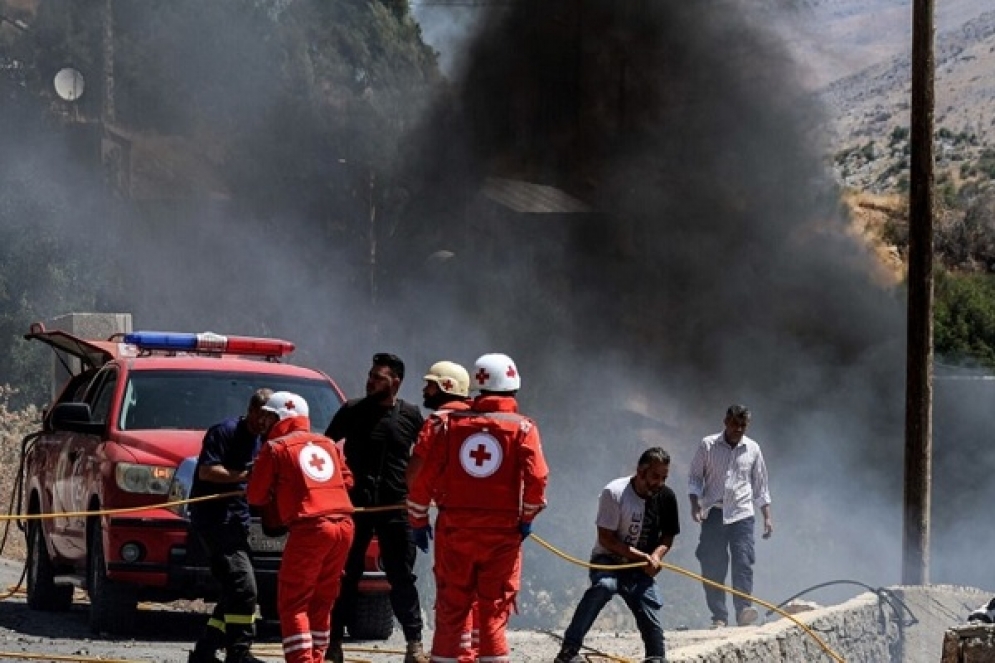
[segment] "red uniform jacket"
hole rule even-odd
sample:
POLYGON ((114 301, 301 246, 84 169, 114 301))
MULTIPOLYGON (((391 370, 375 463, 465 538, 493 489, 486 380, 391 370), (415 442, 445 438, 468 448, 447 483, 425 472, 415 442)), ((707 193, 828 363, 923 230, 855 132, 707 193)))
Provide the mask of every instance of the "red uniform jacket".
POLYGON ((432 444, 440 435, 447 424, 449 414, 458 411, 465 411, 470 409, 470 401, 453 400, 447 403, 443 407, 429 415, 419 432, 416 442, 411 452, 413 456, 417 456, 423 459, 428 457, 432 444))
POLYGON ((517 527, 520 522, 530 522, 545 505, 545 489, 548 477, 548 469, 542 452, 539 432, 534 420, 517 413, 517 403, 512 396, 485 395, 477 398, 469 410, 448 413, 448 426, 440 427, 429 445, 429 453, 411 488, 408 499, 409 519, 415 528, 427 524, 429 502, 434 498, 440 511, 445 511, 447 523, 456 527, 481 528, 517 527))
POLYGON ((335 513, 348 514, 355 511, 347 492, 353 484, 353 477, 338 446, 331 440, 319 434, 311 433, 308 417, 292 417, 280 421, 271 429, 268 439, 259 452, 247 486, 246 495, 250 505, 274 508, 280 525, 289 525, 298 520, 335 513))

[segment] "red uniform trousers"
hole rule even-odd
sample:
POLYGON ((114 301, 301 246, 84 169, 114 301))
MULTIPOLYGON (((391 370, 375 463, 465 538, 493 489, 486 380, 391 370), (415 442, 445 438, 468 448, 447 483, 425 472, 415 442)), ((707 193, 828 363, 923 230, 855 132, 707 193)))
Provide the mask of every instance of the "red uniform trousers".
POLYGON ((467 629, 475 601, 479 612, 479 647, 476 660, 494 663, 510 663, 510 651, 506 638, 506 628, 520 584, 521 556, 521 537, 517 528, 455 528, 447 525, 445 512, 441 510, 436 527, 434 572, 436 580, 436 627, 432 648, 432 660, 441 663, 471 663, 475 660, 467 647, 467 629))
POLYGON ((282 558, 278 581, 278 602, 284 658, 287 663, 324 663, 324 654, 329 644, 331 609, 339 593, 341 578, 354 534, 354 523, 349 515, 336 515, 300 519, 289 525, 289 536, 282 558))

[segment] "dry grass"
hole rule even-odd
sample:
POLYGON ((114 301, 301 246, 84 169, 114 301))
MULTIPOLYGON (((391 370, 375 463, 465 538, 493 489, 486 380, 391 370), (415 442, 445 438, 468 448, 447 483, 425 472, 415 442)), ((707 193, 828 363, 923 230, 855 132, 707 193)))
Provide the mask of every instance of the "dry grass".
POLYGON ((897 224, 907 224, 907 204, 902 197, 894 194, 874 194, 867 192, 851 192, 844 195, 844 202, 849 209, 851 222, 850 233, 865 243, 877 258, 875 265, 876 269, 872 275, 879 284, 889 287, 896 286, 904 280, 906 268, 900 248, 891 242, 888 236, 888 227, 897 224))
MULTIPOLYGON (((24 436, 37 429, 40 418, 40 412, 34 405, 18 411, 10 411, 9 406, 9 398, 16 391, 8 385, 0 385, 0 506, 0 512, 7 514, 16 507, 16 498, 14 492, 20 460, 21 442, 24 436)), ((26 553, 24 537, 13 521, 3 521, 0 527, 0 556, 9 559, 23 560, 26 553)))

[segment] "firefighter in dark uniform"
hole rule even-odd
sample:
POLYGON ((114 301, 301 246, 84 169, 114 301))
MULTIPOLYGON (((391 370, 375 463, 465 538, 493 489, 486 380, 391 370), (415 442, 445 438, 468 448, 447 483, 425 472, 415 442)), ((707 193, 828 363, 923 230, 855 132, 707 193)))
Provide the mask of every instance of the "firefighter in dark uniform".
POLYGON ((248 540, 250 513, 248 503, 243 493, 252 465, 261 445, 267 420, 262 408, 272 393, 270 389, 259 389, 251 395, 246 416, 226 420, 211 427, 205 434, 190 497, 198 497, 235 492, 239 494, 223 498, 190 503, 191 530, 208 552, 212 574, 220 586, 220 596, 205 629, 188 658, 188 663, 215 663, 221 661, 217 656, 218 650, 225 649, 224 663, 263 663, 249 652, 255 635, 254 623, 257 600, 257 589, 248 540))
POLYGON ((334 416, 324 435, 336 441, 344 440, 345 459, 353 473, 354 485, 350 492, 352 503, 361 510, 354 515, 356 529, 346 566, 340 594, 333 611, 331 641, 325 658, 340 663, 343 659, 341 644, 344 633, 343 626, 355 612, 358 586, 365 564, 365 553, 373 536, 377 535, 385 574, 390 585, 390 600, 394 614, 402 628, 407 644, 404 663, 428 663, 429 659, 423 650, 421 609, 413 571, 416 553, 404 507, 407 498, 406 471, 412 448, 424 421, 419 407, 396 397, 404 375, 404 362, 394 354, 378 353, 368 374, 365 398, 349 400, 334 416), (361 507, 399 507, 381 512, 363 513, 361 507))

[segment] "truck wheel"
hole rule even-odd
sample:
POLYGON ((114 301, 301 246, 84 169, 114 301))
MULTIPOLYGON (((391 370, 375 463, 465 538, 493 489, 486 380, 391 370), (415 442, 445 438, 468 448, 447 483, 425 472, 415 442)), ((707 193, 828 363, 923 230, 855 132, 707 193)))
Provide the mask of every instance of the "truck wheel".
POLYGON ((54 583, 55 570, 45 544, 42 524, 37 520, 32 520, 28 527, 27 594, 27 604, 32 609, 42 611, 66 611, 71 608, 74 589, 72 585, 58 585, 54 583))
POLYGON ((97 525, 88 529, 88 538, 87 589, 90 601, 89 627, 92 633, 127 634, 134 630, 137 610, 137 598, 134 589, 109 580, 106 574, 106 561, 103 547, 101 527, 97 525))
POLYGON ((356 610, 348 629, 351 637, 361 640, 386 640, 391 636, 394 626, 394 617, 388 593, 378 593, 376 594, 361 594, 357 597, 356 610))

